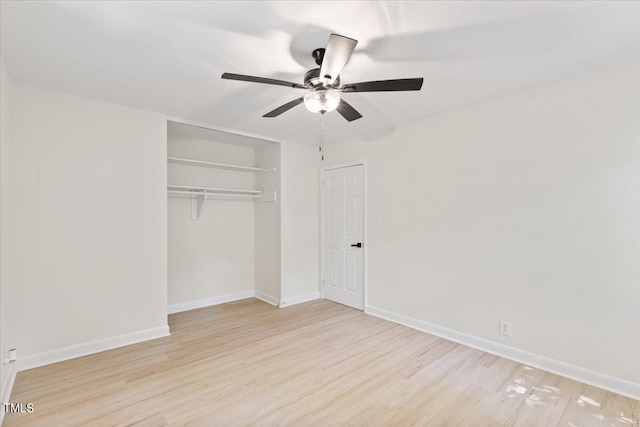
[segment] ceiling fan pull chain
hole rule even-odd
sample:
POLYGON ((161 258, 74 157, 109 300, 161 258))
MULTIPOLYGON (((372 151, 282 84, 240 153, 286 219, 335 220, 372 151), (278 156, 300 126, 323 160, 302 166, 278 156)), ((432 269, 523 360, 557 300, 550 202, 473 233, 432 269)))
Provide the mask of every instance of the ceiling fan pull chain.
POLYGON ((324 120, 323 122, 324 113, 320 113, 320 141, 319 150, 321 153, 321 161, 324 161, 324 154, 323 150, 324 138, 324 120))

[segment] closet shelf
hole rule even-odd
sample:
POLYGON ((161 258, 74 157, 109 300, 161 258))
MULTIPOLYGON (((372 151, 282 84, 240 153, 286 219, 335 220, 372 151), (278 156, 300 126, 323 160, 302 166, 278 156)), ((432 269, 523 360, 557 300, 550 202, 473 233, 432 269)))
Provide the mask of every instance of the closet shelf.
POLYGON ((275 166, 274 168, 260 168, 220 163, 198 160, 174 157, 167 157, 167 161, 171 163, 192 166, 206 167, 213 168, 236 171, 243 172, 254 173, 258 174, 259 173, 272 172, 276 170, 275 166))

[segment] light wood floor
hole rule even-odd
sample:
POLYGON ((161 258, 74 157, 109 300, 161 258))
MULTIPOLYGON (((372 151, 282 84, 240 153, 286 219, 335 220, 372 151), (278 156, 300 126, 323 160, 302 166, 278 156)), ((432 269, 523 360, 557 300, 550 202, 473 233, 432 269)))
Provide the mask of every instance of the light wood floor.
POLYGON ((6 414, 5 426, 110 426, 134 424, 148 426, 179 425, 214 426, 256 425, 327 426, 406 426, 410 425, 465 426, 638 426, 640 402, 611 393, 373 317, 331 302, 316 301, 279 310, 254 298, 169 316, 172 336, 18 373, 11 402, 33 402, 36 411, 31 414, 6 414))

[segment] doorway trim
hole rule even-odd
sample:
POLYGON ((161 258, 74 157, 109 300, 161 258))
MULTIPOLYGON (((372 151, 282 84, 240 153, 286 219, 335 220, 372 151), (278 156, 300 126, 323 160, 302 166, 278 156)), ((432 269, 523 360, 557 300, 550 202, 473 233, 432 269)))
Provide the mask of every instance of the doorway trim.
POLYGON ((367 313, 368 303, 368 268, 367 259, 369 242, 368 239, 368 220, 367 222, 368 213, 367 160, 363 159, 361 160, 351 161, 323 167, 320 168, 320 263, 320 298, 325 299, 324 291, 325 291, 324 251, 325 247, 324 236, 325 225, 324 194, 324 186, 325 172, 327 171, 361 165, 363 168, 363 186, 364 190, 363 205, 363 250, 363 290, 364 298, 362 312, 367 313))

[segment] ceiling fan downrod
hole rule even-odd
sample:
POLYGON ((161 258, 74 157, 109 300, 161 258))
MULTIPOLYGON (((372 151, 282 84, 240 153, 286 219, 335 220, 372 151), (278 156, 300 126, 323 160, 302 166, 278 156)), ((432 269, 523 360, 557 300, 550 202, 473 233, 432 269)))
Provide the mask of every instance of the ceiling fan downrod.
POLYGON ((324 56, 326 49, 324 48, 317 48, 319 49, 315 49, 312 53, 312 57, 314 58, 315 62, 318 66, 321 66, 324 58, 324 56))

